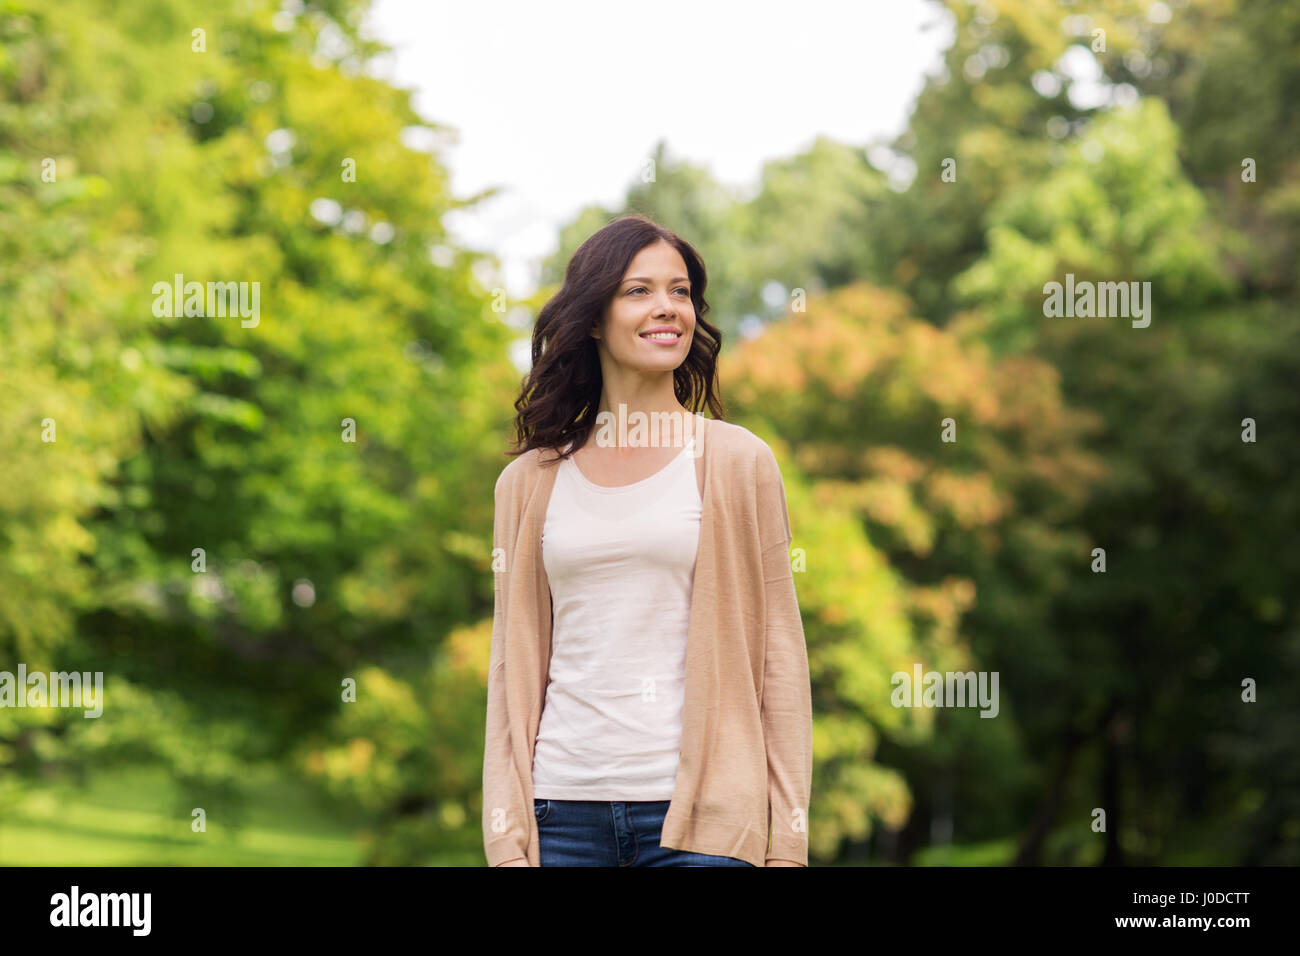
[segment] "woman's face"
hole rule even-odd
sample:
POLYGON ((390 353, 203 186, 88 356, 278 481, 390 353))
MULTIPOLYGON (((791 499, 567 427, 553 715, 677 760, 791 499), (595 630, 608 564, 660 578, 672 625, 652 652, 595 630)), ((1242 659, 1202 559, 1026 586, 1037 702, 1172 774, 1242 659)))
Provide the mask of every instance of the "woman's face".
POLYGON ((613 297, 605 308, 600 327, 594 332, 603 367, 610 360, 631 370, 650 372, 673 371, 684 362, 689 352, 695 324, 695 315, 687 269, 681 254, 670 244, 660 241, 646 246, 634 257, 613 297), (656 330, 678 334, 651 339, 646 334, 656 330))

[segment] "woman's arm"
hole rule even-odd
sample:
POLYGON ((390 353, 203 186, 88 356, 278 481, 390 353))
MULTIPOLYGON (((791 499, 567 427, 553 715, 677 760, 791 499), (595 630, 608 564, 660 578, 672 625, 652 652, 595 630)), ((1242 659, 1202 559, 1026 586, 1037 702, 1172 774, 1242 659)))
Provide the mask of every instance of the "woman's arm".
POLYGON ((765 595, 765 648, 761 714, 768 768, 768 794, 771 832, 766 865, 808 865, 808 816, 812 771, 812 723, 810 675, 805 638, 789 559, 791 536, 783 483, 775 457, 767 446, 758 463, 758 517, 765 595))
POLYGON ((487 683, 487 704, 482 784, 483 794, 483 839, 488 865, 493 867, 521 860, 526 865, 527 822, 521 816, 527 810, 523 788, 513 757, 506 694, 506 667, 505 642, 512 550, 517 522, 512 483, 504 470, 495 487, 493 550, 494 558, 494 614, 487 683))

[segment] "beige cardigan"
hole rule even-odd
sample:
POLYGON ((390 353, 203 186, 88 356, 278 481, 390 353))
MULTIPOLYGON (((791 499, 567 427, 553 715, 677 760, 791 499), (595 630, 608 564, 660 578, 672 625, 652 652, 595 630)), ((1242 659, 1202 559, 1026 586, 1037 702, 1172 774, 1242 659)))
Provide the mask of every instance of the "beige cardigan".
MULTIPOLYGON (((662 847, 739 858, 761 867, 770 859, 806 864, 812 761, 811 689, 805 640, 789 559, 791 532, 780 470, 770 446, 742 426, 698 415, 696 471, 703 505, 689 622, 679 767, 660 842, 662 847)), ((532 760, 548 680, 552 620, 551 597, 541 555, 541 533, 559 458, 534 448, 507 463, 496 482, 493 555, 495 604, 490 654, 483 775, 482 824, 486 859, 490 867, 521 858, 540 866, 537 825, 533 811, 532 760)))

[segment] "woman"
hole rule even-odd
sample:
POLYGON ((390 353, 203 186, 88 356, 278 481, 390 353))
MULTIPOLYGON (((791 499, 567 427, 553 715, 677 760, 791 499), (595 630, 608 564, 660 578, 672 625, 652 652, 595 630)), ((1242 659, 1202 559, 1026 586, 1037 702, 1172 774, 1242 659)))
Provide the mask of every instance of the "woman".
POLYGON ((790 530, 780 470, 768 445, 743 427, 726 422, 714 388, 721 333, 704 320, 706 271, 694 248, 676 235, 640 217, 624 217, 599 230, 573 254, 561 289, 540 312, 532 339, 532 366, 516 404, 517 451, 496 482, 493 562, 495 593, 483 775, 485 852, 489 865, 686 866, 806 866, 811 771, 811 696, 806 650, 789 561, 790 530), (703 403, 714 418, 693 411, 703 403))

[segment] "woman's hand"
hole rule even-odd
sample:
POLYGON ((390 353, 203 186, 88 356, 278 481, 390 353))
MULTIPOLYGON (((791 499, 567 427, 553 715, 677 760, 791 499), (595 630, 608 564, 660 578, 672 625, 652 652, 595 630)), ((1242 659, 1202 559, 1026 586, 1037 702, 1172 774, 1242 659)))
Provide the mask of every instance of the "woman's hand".
POLYGON ((526 858, 518 858, 498 864, 498 867, 525 866, 525 867, 530 865, 526 858))
POLYGON ((765 861, 765 866, 772 867, 798 867, 801 865, 792 861, 774 859, 765 861))

